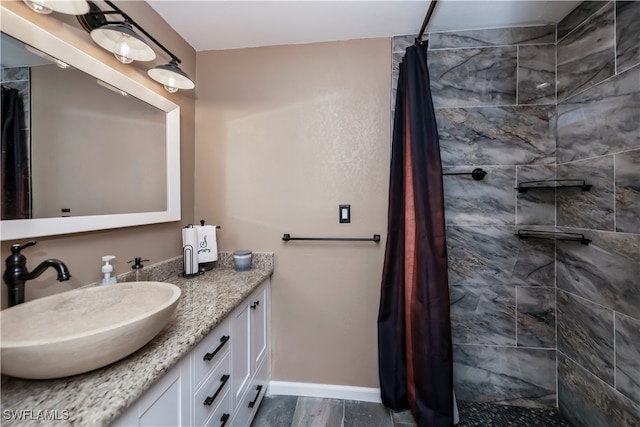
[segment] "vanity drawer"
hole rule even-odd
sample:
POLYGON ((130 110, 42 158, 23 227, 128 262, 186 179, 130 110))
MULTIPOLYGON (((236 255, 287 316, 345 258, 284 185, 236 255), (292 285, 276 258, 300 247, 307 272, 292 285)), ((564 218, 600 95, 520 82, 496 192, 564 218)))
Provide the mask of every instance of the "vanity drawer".
POLYGON ((204 426, 209 427, 231 427, 231 393, 227 392, 224 396, 217 408, 214 410, 210 418, 205 422, 204 426))
POLYGON ((214 370, 201 387, 195 392, 193 401, 194 415, 193 426, 201 426, 213 412, 217 413, 219 409, 223 413, 230 413, 230 366, 228 353, 214 370))
POLYGON ((225 320, 214 328, 192 352, 193 368, 193 379, 194 389, 197 389, 208 376, 211 371, 220 363, 229 352, 231 345, 229 322, 225 320))

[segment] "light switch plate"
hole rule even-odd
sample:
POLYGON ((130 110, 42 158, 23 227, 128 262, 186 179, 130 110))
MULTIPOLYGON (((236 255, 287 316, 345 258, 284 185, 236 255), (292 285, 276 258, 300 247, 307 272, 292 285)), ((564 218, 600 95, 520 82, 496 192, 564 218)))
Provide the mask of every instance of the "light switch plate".
POLYGON ((350 223, 350 205, 346 204, 341 204, 343 205, 339 205, 339 222, 342 223, 350 223))

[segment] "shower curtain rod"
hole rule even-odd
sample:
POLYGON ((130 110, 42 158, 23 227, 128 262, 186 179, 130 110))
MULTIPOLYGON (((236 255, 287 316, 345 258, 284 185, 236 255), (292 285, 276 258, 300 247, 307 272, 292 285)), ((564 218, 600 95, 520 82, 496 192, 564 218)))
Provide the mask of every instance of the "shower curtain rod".
POLYGON ((433 13, 438 0, 431 0, 428 10, 426 14, 421 28, 419 34, 417 38, 418 41, 422 41, 422 38, 424 33, 433 13))

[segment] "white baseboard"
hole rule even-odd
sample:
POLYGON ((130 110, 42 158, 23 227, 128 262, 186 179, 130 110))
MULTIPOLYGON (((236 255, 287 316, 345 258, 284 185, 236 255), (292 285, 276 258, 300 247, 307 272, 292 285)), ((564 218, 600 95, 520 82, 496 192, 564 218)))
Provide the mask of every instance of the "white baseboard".
POLYGON ((381 403, 380 388, 373 388, 337 385, 275 381, 271 381, 268 390, 269 395, 285 395, 311 397, 328 398, 363 401, 368 402, 381 403))

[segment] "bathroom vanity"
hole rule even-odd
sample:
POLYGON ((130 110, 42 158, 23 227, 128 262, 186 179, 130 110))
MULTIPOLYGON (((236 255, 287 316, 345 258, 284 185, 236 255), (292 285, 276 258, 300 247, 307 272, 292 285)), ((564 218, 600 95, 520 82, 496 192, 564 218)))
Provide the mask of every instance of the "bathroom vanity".
POLYGON ((182 294, 173 320, 150 342, 141 349, 116 363, 85 374, 59 379, 34 381, 2 377, 2 425, 39 426, 44 422, 57 425, 126 426, 249 426, 266 391, 270 375, 270 346, 269 309, 270 277, 273 272, 273 254, 260 254, 250 271, 236 272, 228 263, 191 279, 180 278, 174 271, 165 281, 181 287, 182 294))
POLYGON ((249 426, 267 389, 270 373, 269 358, 268 313, 269 279, 266 280, 194 348, 164 375, 113 423, 113 427, 138 426, 249 426))

